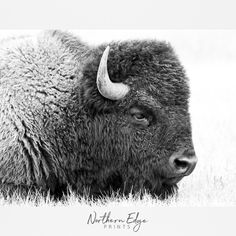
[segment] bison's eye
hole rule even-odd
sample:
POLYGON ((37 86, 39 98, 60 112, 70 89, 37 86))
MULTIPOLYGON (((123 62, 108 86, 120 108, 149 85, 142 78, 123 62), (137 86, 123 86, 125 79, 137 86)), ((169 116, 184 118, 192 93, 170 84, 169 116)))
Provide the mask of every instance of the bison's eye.
POLYGON ((130 112, 132 118, 132 122, 138 125, 149 126, 150 120, 150 119, 149 115, 142 110, 138 108, 132 108, 131 107, 130 112))
POLYGON ((133 114, 133 117, 137 120, 142 120, 147 118, 143 115, 145 114, 138 113, 137 114, 133 114))

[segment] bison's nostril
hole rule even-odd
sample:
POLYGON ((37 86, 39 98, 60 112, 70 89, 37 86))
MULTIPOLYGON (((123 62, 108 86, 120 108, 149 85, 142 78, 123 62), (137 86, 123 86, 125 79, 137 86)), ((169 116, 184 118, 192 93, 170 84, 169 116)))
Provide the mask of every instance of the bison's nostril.
POLYGON ((172 174, 176 175, 174 176, 184 175, 188 175, 192 172, 196 165, 197 161, 197 159, 195 155, 193 156, 185 156, 181 155, 181 156, 177 153, 178 154, 174 154, 170 157, 169 162, 170 166, 172 170, 172 174))
POLYGON ((176 159, 175 158, 174 163, 177 169, 180 168, 184 169, 188 167, 189 164, 188 163, 186 160, 176 159))

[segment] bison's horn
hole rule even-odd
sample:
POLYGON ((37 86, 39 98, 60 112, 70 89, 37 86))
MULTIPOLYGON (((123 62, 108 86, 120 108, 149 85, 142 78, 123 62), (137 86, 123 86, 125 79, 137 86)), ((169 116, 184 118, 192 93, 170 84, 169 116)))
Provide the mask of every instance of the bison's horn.
POLYGON ((103 53, 99 66, 97 74, 97 86, 99 91, 101 95, 111 100, 118 100, 124 97, 129 91, 129 86, 126 85, 122 83, 113 83, 110 79, 108 73, 107 66, 107 62, 109 51, 109 46, 107 46, 107 47, 103 53))

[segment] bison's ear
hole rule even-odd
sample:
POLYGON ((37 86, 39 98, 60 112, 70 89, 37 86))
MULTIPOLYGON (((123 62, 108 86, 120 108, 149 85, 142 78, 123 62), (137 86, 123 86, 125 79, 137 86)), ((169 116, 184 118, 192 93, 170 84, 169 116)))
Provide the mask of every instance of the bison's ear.
POLYGON ((108 73, 107 66, 107 62, 109 51, 109 46, 107 46, 107 47, 103 53, 99 66, 97 74, 97 87, 101 95, 111 100, 117 100, 121 99, 126 96, 130 89, 129 86, 122 83, 113 83, 110 79, 108 73))

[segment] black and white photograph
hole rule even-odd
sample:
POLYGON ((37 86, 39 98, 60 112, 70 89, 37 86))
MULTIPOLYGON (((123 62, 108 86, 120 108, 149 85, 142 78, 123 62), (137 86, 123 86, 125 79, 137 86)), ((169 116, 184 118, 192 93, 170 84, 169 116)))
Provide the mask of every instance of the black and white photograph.
POLYGON ((165 199, 177 192, 177 183, 183 178, 191 174, 195 168, 197 160, 192 139, 191 124, 188 104, 189 98, 189 82, 182 65, 170 44, 164 41, 150 40, 133 40, 113 42, 94 47, 89 46, 70 33, 59 31, 46 31, 38 36, 7 39, 2 41, 1 60, 1 131, 1 191, 5 198, 17 192, 24 195, 39 193, 42 197, 47 194, 56 200, 66 197, 70 191, 85 196, 103 199, 104 196, 139 194, 141 199, 146 192, 157 199, 165 199))
POLYGON ((142 208, 173 207, 236 206, 235 142, 236 138, 235 83, 236 44, 236 30, 67 30, 0 30, 0 157, 0 207, 25 207, 29 212, 35 209, 60 208, 78 210, 85 227, 101 230, 105 233, 124 233, 145 231, 151 216, 145 212, 145 216, 138 210, 142 208), (123 206, 134 207, 135 211, 128 211, 123 214, 116 210, 123 206))
POLYGON ((233 22, 234 9, 228 2, 208 1, 197 3, 189 1, 166 1, 161 4, 155 0, 139 1, 79 1, 55 2, 51 1, 31 2, 25 0, 14 3, 10 1, 1 5, 0 24, 0 235, 28 236, 129 235, 173 235, 178 236, 221 235, 234 236, 236 232, 234 225, 236 208, 236 111, 235 106, 236 71, 236 26, 233 22))

